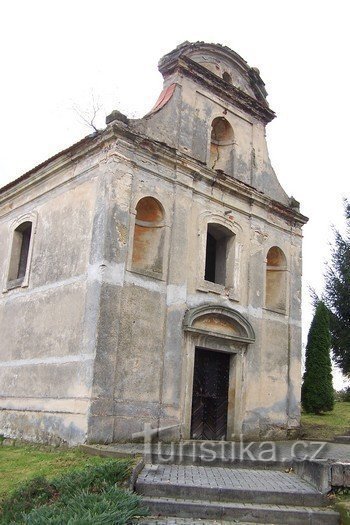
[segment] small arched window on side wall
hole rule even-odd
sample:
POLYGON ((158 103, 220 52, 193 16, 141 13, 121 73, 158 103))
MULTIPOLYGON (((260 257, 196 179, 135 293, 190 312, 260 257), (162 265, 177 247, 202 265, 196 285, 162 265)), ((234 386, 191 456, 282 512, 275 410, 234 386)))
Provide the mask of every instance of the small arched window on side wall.
POLYGON ((12 246, 9 264, 8 280, 8 284, 7 288, 11 288, 23 285, 24 280, 27 274, 27 270, 29 265, 29 260, 33 228, 33 224, 29 221, 25 221, 16 228, 13 233, 12 246))
POLYGON ((287 297, 287 265, 286 258, 282 250, 279 247, 275 246, 270 248, 267 255, 266 264, 266 283, 265 304, 266 308, 284 313, 286 311, 287 297))
POLYGON ((209 223, 207 227, 206 253, 205 266, 205 280, 214 283, 226 286, 232 286, 232 276, 228 273, 232 256, 232 252, 234 240, 234 236, 232 232, 222 225, 213 223, 209 223))
POLYGON ((234 137, 233 129, 228 121, 223 117, 218 117, 213 120, 211 130, 210 155, 209 168, 216 170, 221 170, 228 174, 233 174, 233 159, 234 137))
POLYGON ((163 258, 165 234, 164 213, 162 205, 153 197, 144 197, 137 203, 132 256, 132 270, 141 273, 162 279, 163 273, 163 258))

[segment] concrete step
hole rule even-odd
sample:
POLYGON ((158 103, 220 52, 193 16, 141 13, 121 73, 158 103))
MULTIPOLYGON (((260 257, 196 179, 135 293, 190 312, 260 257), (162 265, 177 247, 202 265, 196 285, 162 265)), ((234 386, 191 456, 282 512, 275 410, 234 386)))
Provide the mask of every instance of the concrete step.
POLYGON ((348 456, 348 446, 329 443, 325 444, 314 442, 295 442, 291 441, 279 442, 255 442, 249 443, 237 442, 189 441, 191 442, 171 443, 171 444, 156 442, 149 446, 137 443, 133 443, 102 445, 82 445, 81 447, 87 454, 115 457, 126 457, 142 455, 147 463, 180 464, 189 465, 194 464, 212 466, 225 466, 255 468, 262 468, 291 467, 295 459, 326 459, 330 457, 334 459, 341 459, 348 456))
POLYGON ((269 523, 289 525, 339 525, 339 514, 335 511, 324 508, 298 506, 276 505, 272 505, 248 503, 242 503, 216 502, 199 500, 145 497, 144 496, 142 504, 149 510, 152 515, 161 516, 165 517, 170 516, 181 518, 192 518, 194 523, 199 520, 220 520, 227 522, 240 520, 244 522, 253 523, 261 523, 265 524, 269 523))
POLYGON ((231 469, 220 467, 187 466, 179 465, 146 465, 138 477, 135 487, 137 492, 147 497, 177 498, 226 502, 234 502, 263 504, 311 506, 321 506, 326 504, 326 499, 319 491, 293 473, 286 473, 282 471, 242 469, 231 469))
MULTIPOLYGON (((132 457, 143 456, 146 462, 152 463, 167 464, 197 465, 257 468, 265 469, 269 468, 284 467, 286 468, 292 466, 293 460, 287 445, 280 447, 276 444, 276 450, 270 454, 262 454, 261 443, 254 443, 247 451, 244 444, 229 442, 194 442, 177 444, 156 443, 149 449, 140 444, 82 445, 80 447, 84 452, 90 455, 96 455, 110 457, 132 457)), ((310 445, 310 456, 315 452, 314 447, 310 445)))
POLYGON ((334 437, 334 441, 338 443, 346 444, 350 444, 350 435, 337 435, 335 436, 334 437))
MULTIPOLYGON (((138 521, 138 525, 251 525, 251 523, 236 520, 232 521, 214 520, 197 520, 193 518, 187 518, 165 517, 157 517, 151 516, 139 522, 138 521)), ((276 525, 278 524, 266 523, 263 525, 276 525)))

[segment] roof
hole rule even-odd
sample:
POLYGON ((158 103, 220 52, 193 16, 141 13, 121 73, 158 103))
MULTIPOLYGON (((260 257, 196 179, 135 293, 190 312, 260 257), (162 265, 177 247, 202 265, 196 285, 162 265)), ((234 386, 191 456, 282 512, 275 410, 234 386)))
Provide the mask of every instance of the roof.
POLYGON ((74 151, 79 149, 82 146, 93 142, 101 132, 95 132, 85 137, 79 141, 64 149, 55 154, 25 173, 19 177, 11 181, 7 184, 0 188, 0 194, 2 194, 19 184, 19 183, 28 179, 36 172, 40 169, 46 166, 61 156, 73 154, 74 151))

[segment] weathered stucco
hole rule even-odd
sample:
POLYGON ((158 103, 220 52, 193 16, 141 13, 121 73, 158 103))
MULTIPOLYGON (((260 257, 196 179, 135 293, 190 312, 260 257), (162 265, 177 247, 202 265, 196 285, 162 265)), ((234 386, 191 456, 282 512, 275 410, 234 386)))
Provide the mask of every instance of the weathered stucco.
POLYGON ((191 404, 195 347, 202 347, 231 353, 227 437, 281 437, 298 427, 300 415, 301 341, 301 227, 306 221, 280 185, 270 163, 265 138, 265 126, 274 116, 267 103, 264 85, 257 70, 249 67, 243 59, 223 46, 186 43, 162 59, 159 66, 164 78, 164 93, 154 110, 142 119, 132 121, 115 111, 107 119, 107 129, 88 137, 0 191, 0 346, 1 352, 0 433, 41 441, 77 443, 128 440, 148 422, 155 427, 174 426, 167 438, 190 438, 191 404), (26 275, 22 283, 8 283, 12 238, 22 217, 34 224, 26 275), (214 232, 228 236, 220 283, 205 280, 207 224, 215 224, 214 232), (266 308, 266 280, 285 284, 277 306, 266 308), (276 246, 284 253, 285 263, 276 267, 267 252, 276 246), (214 118, 229 127, 227 133, 211 132, 214 118), (213 169, 213 151, 218 157, 217 170, 213 169), (160 207, 151 208, 154 198, 160 207), (284 279, 275 276, 282 270, 284 279))

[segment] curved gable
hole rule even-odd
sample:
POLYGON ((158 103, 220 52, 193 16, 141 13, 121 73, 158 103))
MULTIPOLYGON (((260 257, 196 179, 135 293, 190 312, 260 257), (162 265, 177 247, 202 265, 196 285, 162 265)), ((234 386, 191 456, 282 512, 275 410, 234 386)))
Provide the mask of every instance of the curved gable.
POLYGON ((237 53, 226 46, 201 42, 189 43, 191 42, 184 42, 171 52, 162 57, 159 63, 159 68, 161 72, 173 60, 185 56, 204 67, 212 73, 249 95, 249 96, 258 100, 265 105, 268 106, 266 99, 267 95, 264 82, 261 79, 259 70, 254 67, 250 67, 246 61, 237 53))

